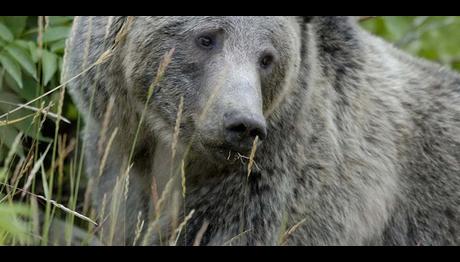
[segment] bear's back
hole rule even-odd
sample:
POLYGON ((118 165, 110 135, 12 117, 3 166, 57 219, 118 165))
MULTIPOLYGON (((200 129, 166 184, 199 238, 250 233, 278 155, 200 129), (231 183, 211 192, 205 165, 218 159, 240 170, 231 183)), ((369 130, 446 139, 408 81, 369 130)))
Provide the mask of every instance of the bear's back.
POLYGON ((394 89, 398 93, 401 105, 408 116, 410 130, 402 130, 407 134, 405 141, 406 145, 405 156, 401 156, 401 165, 403 171, 400 175, 402 196, 384 234, 384 244, 435 245, 460 244, 460 226, 460 75, 449 69, 429 61, 414 57, 397 49, 380 39, 375 38, 374 42, 384 52, 383 57, 389 59, 380 59, 381 63, 390 63, 385 70, 394 71, 388 74, 395 78, 401 86, 394 89))

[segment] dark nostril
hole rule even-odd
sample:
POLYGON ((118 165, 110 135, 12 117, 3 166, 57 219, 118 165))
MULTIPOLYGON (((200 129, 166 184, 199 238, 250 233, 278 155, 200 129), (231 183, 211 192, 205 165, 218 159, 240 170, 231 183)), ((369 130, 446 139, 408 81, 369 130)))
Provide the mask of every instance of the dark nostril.
POLYGON ((238 124, 237 124, 233 126, 229 126, 227 129, 232 132, 243 134, 246 132, 247 132, 247 127, 242 123, 238 124))
POLYGON ((265 131, 262 129, 254 129, 250 131, 250 136, 254 138, 257 137, 259 137, 260 140, 264 140, 266 137, 266 131, 265 131))
POLYGON ((266 130, 265 121, 259 120, 254 119, 256 118, 250 118, 242 116, 238 117, 229 117, 226 122, 226 129, 229 134, 234 137, 235 135, 240 139, 250 138, 255 139, 257 136, 261 140, 265 139, 267 134, 266 130))

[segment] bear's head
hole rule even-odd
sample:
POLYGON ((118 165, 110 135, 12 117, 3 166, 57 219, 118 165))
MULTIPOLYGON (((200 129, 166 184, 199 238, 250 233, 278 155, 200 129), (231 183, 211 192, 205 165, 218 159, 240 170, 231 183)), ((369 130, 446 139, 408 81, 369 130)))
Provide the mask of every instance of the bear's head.
POLYGON ((192 151, 222 160, 234 153, 246 155, 251 151, 256 136, 261 143, 271 134, 267 124, 271 115, 281 101, 280 97, 288 86, 296 81, 301 59, 303 20, 298 17, 291 17, 207 16, 168 16, 156 17, 135 17, 129 29, 124 46, 123 67, 130 95, 140 110, 147 101, 148 90, 156 78, 157 70, 165 54, 172 50, 172 57, 158 86, 154 87, 153 95, 147 107, 146 122, 158 138, 170 143, 172 139, 177 117, 181 115, 181 123, 179 133, 179 143, 185 146, 191 145, 192 151))

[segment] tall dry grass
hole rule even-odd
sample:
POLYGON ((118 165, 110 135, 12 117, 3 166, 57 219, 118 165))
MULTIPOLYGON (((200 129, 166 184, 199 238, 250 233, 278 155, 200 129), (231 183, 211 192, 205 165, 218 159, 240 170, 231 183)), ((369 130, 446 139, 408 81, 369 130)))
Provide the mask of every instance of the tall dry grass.
MULTIPOLYGON (((40 131, 46 119, 53 119, 55 126, 53 141, 47 143, 41 142, 37 137, 33 140, 25 158, 18 158, 13 147, 3 165, 4 174, 9 174, 1 180, 0 191, 5 193, 0 203, 23 204, 17 207, 18 215, 10 218, 17 227, 16 233, 6 244, 18 245, 111 245, 115 243, 119 220, 125 221, 118 215, 121 210, 125 210, 129 192, 129 180, 136 144, 147 114, 149 105, 155 90, 161 82, 174 56, 174 49, 166 53, 157 71, 156 77, 148 89, 146 101, 138 123, 129 153, 128 161, 119 175, 112 193, 104 196, 99 214, 91 206, 91 196, 98 181, 104 174, 111 149, 119 133, 117 127, 110 133, 109 127, 114 107, 114 99, 110 100, 105 112, 97 148, 100 161, 98 174, 87 180, 84 174, 84 154, 87 142, 79 140, 81 133, 80 128, 84 125, 79 117, 76 137, 70 138, 59 133, 62 123, 70 122, 62 116, 62 111, 67 85, 91 70, 96 70, 96 76, 100 75, 99 66, 110 61, 119 45, 128 34, 134 18, 129 16, 116 37, 115 43, 99 57, 95 63, 89 65, 86 58, 79 73, 48 92, 44 93, 0 116, 0 126, 12 124, 22 119, 12 119, 8 117, 21 110, 30 110, 34 112, 26 117, 33 117, 34 123, 40 131), (59 92, 58 104, 45 104, 42 99, 59 92), (63 197, 63 188, 69 188, 67 198, 63 197), (64 168, 65 163, 69 163, 69 169, 64 168), (39 147, 47 147, 43 152, 39 147), (82 196, 81 187, 85 188, 82 196), (38 103, 42 106, 34 107, 38 103), (81 185, 84 180, 87 184, 81 185)), ((142 219, 144 214, 138 213, 133 242, 125 245, 150 245, 153 235, 158 235, 160 245, 177 245, 180 234, 186 231, 187 223, 193 218, 195 210, 188 211, 184 204, 187 196, 187 178, 185 163, 196 138, 195 134, 185 148, 185 153, 180 155, 178 173, 170 169, 170 178, 160 193, 155 177, 151 186, 151 199, 153 208, 150 221, 142 219), (165 215, 171 218, 165 229, 162 219, 165 215)), ((178 156, 177 151, 180 136, 184 101, 183 96, 178 105, 175 127, 172 131, 171 157, 173 163, 178 156)), ((225 80, 226 69, 198 119, 204 121, 225 80)), ((237 155, 243 165, 248 165, 247 179, 251 174, 252 169, 259 168, 254 160, 258 143, 256 138, 250 156, 237 155)), ((209 226, 209 222, 205 221, 194 238, 193 245, 200 245, 204 235, 209 226)), ((280 244, 284 244, 286 239, 299 225, 280 231, 280 244)), ((235 240, 251 231, 242 225, 240 233, 227 241, 224 245, 231 245, 235 240)), ((88 57, 91 37, 87 37, 86 47, 84 57, 88 57)), ((95 92, 94 86, 89 111, 93 111, 95 92)), ((15 146, 23 142, 23 137, 21 133, 15 141, 15 146)), ((43 30, 45 18, 41 17, 40 30, 43 30)), ((105 36, 107 37, 112 19, 110 17, 105 36)), ((92 28, 91 22, 87 32, 90 36, 92 28)), ((8 236, 0 236, 0 241, 8 236)), ((246 193, 248 186, 243 184, 246 193)))

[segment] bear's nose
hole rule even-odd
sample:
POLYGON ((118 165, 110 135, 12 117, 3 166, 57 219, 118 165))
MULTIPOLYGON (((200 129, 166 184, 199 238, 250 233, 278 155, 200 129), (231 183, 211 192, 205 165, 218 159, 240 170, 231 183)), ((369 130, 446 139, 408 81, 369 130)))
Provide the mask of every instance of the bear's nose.
POLYGON ((253 145, 254 140, 259 136, 259 140, 264 140, 267 135, 267 130, 266 123, 264 118, 248 114, 236 112, 232 112, 224 115, 225 140, 228 146, 230 146, 232 150, 239 152, 247 152, 251 150, 253 145))

